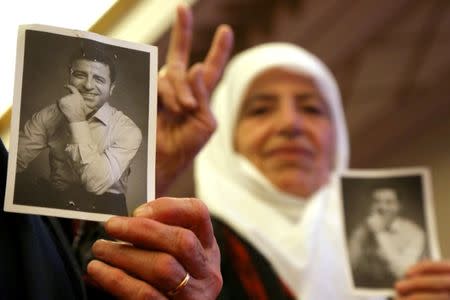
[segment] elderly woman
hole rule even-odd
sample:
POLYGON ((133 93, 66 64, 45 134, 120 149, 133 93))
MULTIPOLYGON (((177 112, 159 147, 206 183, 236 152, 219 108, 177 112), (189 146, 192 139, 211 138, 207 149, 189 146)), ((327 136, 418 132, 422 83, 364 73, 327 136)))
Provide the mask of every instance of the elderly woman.
MULTIPOLYGON (((351 294, 345 266, 344 242, 341 236, 341 224, 338 211, 338 200, 332 192, 336 174, 348 166, 348 139, 339 91, 336 83, 328 68, 315 57, 303 49, 289 44, 273 43, 255 47, 243 52, 232 60, 214 94, 212 106, 217 119, 218 129, 195 161, 195 178, 198 195, 207 205, 213 217, 216 237, 222 253, 221 267, 224 284, 220 299, 359 299, 351 294)), ((410 279, 397 285, 399 295, 413 294, 421 299, 448 299, 450 285, 448 277, 441 276, 441 284, 430 285, 430 277, 417 275, 449 270, 449 264, 430 263, 419 265, 411 271, 410 279)))

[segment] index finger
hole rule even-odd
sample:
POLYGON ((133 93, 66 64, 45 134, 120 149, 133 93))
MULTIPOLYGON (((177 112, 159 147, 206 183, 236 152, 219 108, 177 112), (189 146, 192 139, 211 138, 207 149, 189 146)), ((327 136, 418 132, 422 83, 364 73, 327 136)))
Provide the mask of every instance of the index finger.
POLYGON ((147 203, 139 207, 133 214, 136 217, 147 217, 168 225, 184 227, 193 231, 200 241, 203 247, 207 248, 212 246, 215 240, 210 216, 207 208, 205 204, 199 200, 194 198, 177 198, 163 197, 147 203))
POLYGON ((193 20, 191 9, 184 5, 179 5, 177 8, 177 16, 171 33, 167 57, 167 65, 175 65, 183 67, 185 70, 188 63, 191 48, 192 34, 192 26, 193 20))
POLYGON ((77 88, 72 85, 68 84, 67 83, 64 87, 69 90, 72 94, 80 94, 77 88))

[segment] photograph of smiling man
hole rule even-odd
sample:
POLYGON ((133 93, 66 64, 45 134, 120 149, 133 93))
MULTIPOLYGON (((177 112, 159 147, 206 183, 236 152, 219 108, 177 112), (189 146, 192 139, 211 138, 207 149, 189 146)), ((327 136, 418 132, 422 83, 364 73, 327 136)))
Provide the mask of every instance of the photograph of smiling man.
POLYGON ((149 53, 108 44, 94 40, 39 31, 26 30, 20 112, 20 124, 18 136, 14 204, 114 215, 128 215, 136 205, 128 205, 131 199, 146 200, 147 144, 149 100, 149 53), (133 184, 132 194, 128 192, 129 184, 133 184))
POLYGON ((409 168, 361 170, 350 170, 345 172, 340 180, 342 199, 342 208, 345 238, 347 242, 348 272, 351 276, 355 295, 376 296, 395 296, 394 284, 403 278, 410 268, 419 262, 425 260, 440 260, 439 246, 435 229, 435 220, 429 170, 425 168, 411 167, 409 168))

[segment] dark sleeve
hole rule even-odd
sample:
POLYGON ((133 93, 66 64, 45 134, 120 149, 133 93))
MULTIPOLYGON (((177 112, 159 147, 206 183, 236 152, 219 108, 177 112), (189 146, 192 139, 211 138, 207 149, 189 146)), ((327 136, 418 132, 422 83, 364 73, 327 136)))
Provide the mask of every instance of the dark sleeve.
POLYGON ((0 261, 0 298, 5 299, 86 299, 84 286, 78 273, 68 258, 71 254, 65 250, 64 245, 61 244, 60 237, 56 236, 43 217, 23 214, 9 213, 3 211, 7 171, 7 152, 2 142, 0 142, 0 203, 1 207, 0 214, 0 261))

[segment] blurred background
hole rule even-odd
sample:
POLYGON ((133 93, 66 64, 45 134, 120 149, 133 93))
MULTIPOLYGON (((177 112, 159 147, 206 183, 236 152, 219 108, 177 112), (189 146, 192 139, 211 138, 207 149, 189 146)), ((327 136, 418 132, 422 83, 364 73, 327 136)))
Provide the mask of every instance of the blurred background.
MULTIPOLYGON (((158 46, 160 67, 165 60, 169 36, 168 30, 173 19, 176 6, 180 1, 192 6, 195 21, 192 61, 196 62, 205 56, 217 25, 224 23, 231 25, 235 32, 235 53, 250 46, 269 41, 286 41, 295 43, 309 50, 320 58, 329 66, 336 77, 342 93, 351 142, 351 168, 379 168, 417 166, 429 167, 432 175, 436 214, 441 246, 444 257, 450 258, 450 187, 450 0, 382 0, 378 1, 366 0, 193 0, 189 1, 167 0, 123 0, 113 1, 101 0, 95 1, 78 1, 75 9, 73 1, 40 1, 27 17, 22 2, 32 6, 34 1, 19 1, 14 11, 3 10, 1 14, 7 14, 7 20, 2 19, 2 28, 11 29, 11 39, 2 43, 8 52, 15 56, 15 37, 18 23, 39 23, 92 31, 119 39, 148 43, 158 46)), ((6 144, 8 139, 13 89, 14 56, 3 56, 0 95, 0 133, 6 144)), ((175 196, 192 195, 194 192, 191 167, 176 182, 169 193, 175 196)))

